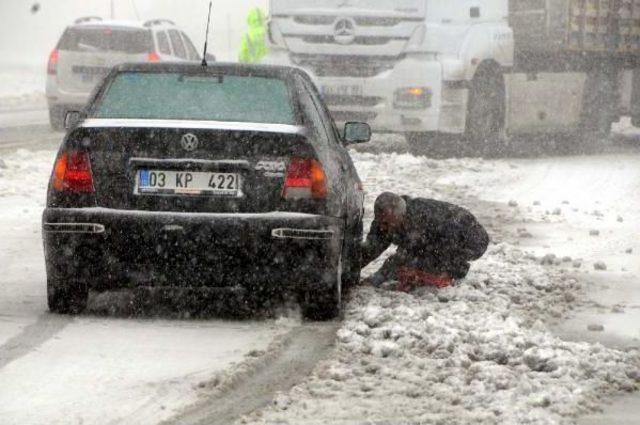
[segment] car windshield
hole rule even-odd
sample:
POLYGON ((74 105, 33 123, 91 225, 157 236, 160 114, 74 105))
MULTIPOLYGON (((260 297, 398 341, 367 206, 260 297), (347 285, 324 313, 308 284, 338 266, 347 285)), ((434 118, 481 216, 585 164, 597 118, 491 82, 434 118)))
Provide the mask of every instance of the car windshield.
POLYGON ((286 124, 296 124, 296 119, 287 84, 284 80, 276 78, 230 75, 202 75, 194 76, 177 73, 149 73, 128 72, 117 75, 94 109, 94 118, 198 120, 286 124))
POLYGON ((99 52, 112 51, 133 54, 147 53, 153 51, 153 42, 150 30, 127 29, 123 28, 117 29, 105 27, 100 28, 71 28, 66 31, 61 40, 59 47, 60 50, 80 52, 99 52))

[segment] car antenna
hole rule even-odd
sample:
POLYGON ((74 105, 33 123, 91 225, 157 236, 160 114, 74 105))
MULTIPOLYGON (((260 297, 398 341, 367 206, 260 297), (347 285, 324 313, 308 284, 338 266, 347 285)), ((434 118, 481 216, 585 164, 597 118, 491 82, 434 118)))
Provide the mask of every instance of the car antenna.
POLYGON ((207 58, 208 41, 210 24, 212 5, 212 0, 211 0, 209 5, 209 9, 207 23, 205 39, 204 50, 202 62, 202 67, 208 67, 207 58))

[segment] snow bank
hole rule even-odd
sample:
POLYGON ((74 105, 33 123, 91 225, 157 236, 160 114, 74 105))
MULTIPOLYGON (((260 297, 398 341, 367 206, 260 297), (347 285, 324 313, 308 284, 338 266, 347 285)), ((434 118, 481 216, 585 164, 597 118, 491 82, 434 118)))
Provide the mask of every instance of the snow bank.
MULTIPOLYGON (((575 304, 583 285, 566 268, 542 265, 540 259, 509 243, 493 244, 486 256, 474 265, 468 278, 456 287, 436 292, 425 290, 410 295, 369 288, 360 288, 347 305, 346 319, 337 336, 335 353, 318 367, 310 378, 287 393, 278 395, 273 406, 241 421, 259 424, 367 424, 371 423, 444 424, 571 424, 576 416, 596 409, 604 396, 618 392, 636 390, 639 381, 640 355, 634 351, 624 352, 606 348, 598 344, 564 342, 550 332, 548 322, 564 317, 575 304)), ((474 199, 474 190, 490 191, 489 187, 473 185, 471 176, 512 168, 507 164, 471 159, 437 161, 405 155, 355 154, 356 163, 368 190, 367 203, 370 208, 376 194, 386 190, 459 202, 489 218, 492 213, 474 199), (444 178, 465 173, 464 183, 458 186, 444 178)))
POLYGON ((0 81, 3 81, 0 85, 0 111, 14 110, 26 106, 42 105, 46 104, 45 91, 46 72, 44 69, 18 68, 5 67, 0 69, 0 81))
POLYGON ((532 259, 525 260, 522 251, 504 244, 494 247, 460 286, 435 293, 428 291, 410 295, 367 288, 360 289, 349 304, 345 323, 339 331, 335 355, 319 366, 311 379, 278 399, 284 399, 259 417, 250 418, 257 423, 359 423, 382 422, 462 424, 531 424, 570 423, 575 416, 596 408, 601 397, 616 391, 630 391, 636 388, 640 363, 637 352, 626 353, 591 344, 562 342, 548 331, 544 320, 563 314, 570 306, 567 301, 580 288, 577 281, 561 274, 552 277, 532 259))

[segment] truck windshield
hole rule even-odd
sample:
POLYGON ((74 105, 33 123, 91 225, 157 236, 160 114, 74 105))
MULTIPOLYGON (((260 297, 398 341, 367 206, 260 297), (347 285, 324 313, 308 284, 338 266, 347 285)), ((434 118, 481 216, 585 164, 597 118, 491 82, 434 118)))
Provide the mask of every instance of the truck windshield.
POLYGON ((296 119, 287 84, 284 80, 276 78, 230 75, 212 75, 194 76, 177 73, 150 73, 126 72, 118 75, 98 102, 92 115, 96 118, 131 119, 164 119, 291 124, 296 124, 296 119))

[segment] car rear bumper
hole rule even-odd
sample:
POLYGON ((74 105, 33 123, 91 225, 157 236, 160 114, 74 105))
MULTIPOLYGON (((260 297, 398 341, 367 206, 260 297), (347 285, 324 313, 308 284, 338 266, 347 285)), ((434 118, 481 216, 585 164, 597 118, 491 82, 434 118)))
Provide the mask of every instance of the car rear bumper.
POLYGON ((91 91, 81 92, 72 92, 61 90, 55 77, 49 76, 47 80, 46 89, 46 96, 50 108, 63 108, 67 110, 82 110, 87 102, 91 94, 91 91))
POLYGON ((67 282, 79 281, 99 290, 141 286, 148 287, 184 287, 275 289, 281 287, 296 288, 319 284, 333 284, 342 248, 344 222, 331 217, 292 213, 242 214, 194 214, 114 210, 101 208, 63 209, 47 208, 43 215, 43 234, 48 275, 67 282))

